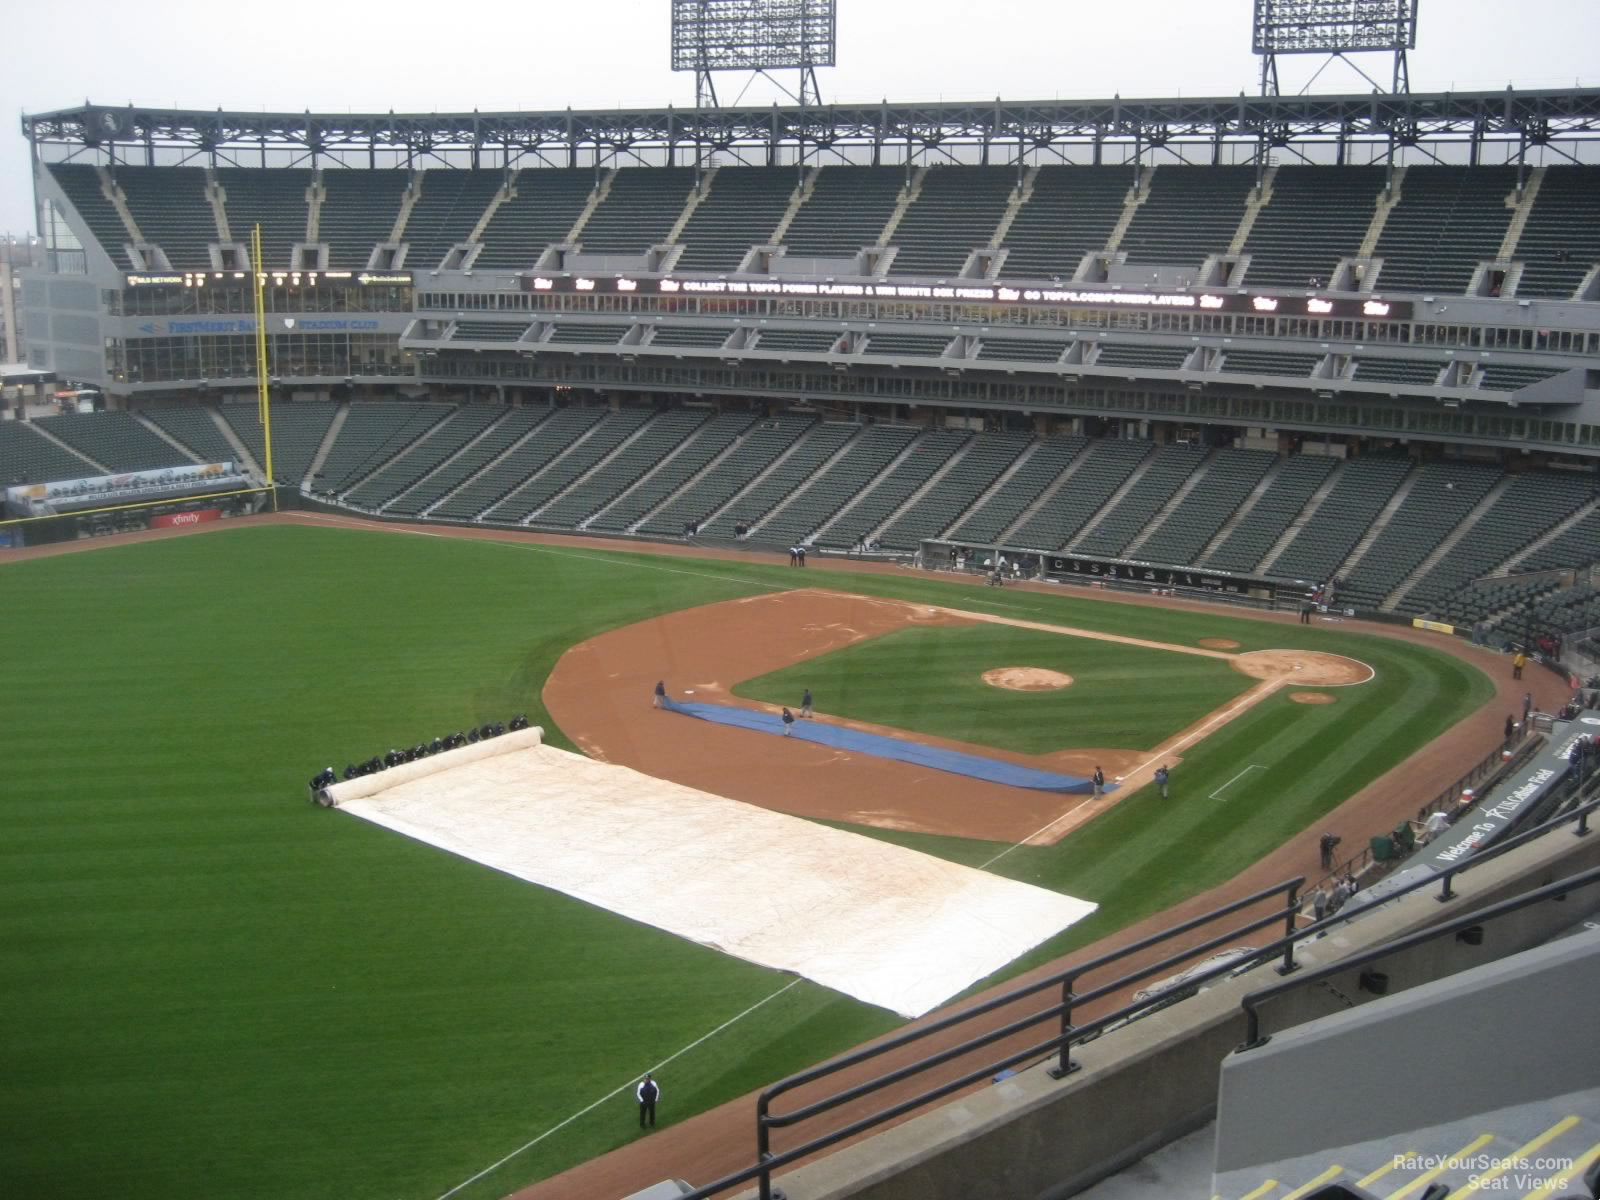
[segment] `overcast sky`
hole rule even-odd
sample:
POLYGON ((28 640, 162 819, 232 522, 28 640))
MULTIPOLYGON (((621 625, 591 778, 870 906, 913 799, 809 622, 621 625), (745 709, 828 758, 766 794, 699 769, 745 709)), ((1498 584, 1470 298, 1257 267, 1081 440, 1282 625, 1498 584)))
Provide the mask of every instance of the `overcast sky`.
MULTIPOLYGON (((474 0, 456 5, 392 0, 280 0, 266 6, 175 0, 131 7, 121 0, 19 6, 8 21, 9 48, 0 77, 0 107, 12 115, 94 103, 291 111, 444 111, 693 105, 693 76, 669 71, 669 0, 474 0)), ((1250 0, 838 0, 838 66, 818 71, 824 101, 1014 99, 1232 95, 1258 89, 1259 61, 1250 53, 1250 0)), ((1410 57, 1413 90, 1600 86, 1600 0, 1422 0, 1418 48, 1410 57)), ((0 231, 30 231, 33 215, 26 141, 10 120, 0 135, 0 231)), ((1320 92, 1369 91, 1350 67, 1334 63, 1311 88, 1320 92)), ((1281 58, 1283 91, 1298 92, 1321 57, 1281 58)), ((1388 63, 1375 55, 1357 59, 1374 79, 1387 80, 1388 63)), ((717 85, 724 104, 737 99, 742 81, 730 76, 717 85)), ((744 99, 766 104, 777 96, 758 85, 744 99)))

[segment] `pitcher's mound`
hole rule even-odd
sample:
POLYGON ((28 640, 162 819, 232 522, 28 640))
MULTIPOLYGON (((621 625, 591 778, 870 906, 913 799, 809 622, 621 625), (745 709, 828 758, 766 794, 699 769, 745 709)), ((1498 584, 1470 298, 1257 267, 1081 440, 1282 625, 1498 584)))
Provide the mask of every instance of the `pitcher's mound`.
POLYGON ((1296 691, 1289 694, 1289 699, 1296 703, 1313 705, 1330 704, 1335 702, 1336 697, 1327 693, 1317 692, 1296 691))
POLYGON ((1074 682, 1072 677, 1066 674, 1047 669, 1028 667, 1005 667, 987 670, 982 677, 987 684, 1001 688, 1026 691, 1053 690, 1067 687, 1074 682))

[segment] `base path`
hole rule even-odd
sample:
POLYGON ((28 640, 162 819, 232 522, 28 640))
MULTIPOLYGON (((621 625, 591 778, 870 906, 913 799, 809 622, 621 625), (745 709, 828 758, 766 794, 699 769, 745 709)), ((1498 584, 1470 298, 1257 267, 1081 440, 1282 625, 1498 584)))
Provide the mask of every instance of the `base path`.
POLYGON ((554 723, 590 756, 717 794, 808 817, 1009 843, 1053 844, 1149 782, 1159 764, 1179 765, 1186 750, 1285 686, 1362 683, 1373 676, 1366 664, 1323 652, 1279 650, 1237 654, 984 613, 810 588, 699 606, 606 633, 566 651, 548 678, 542 697, 554 723), (821 714, 808 725, 834 725, 1056 775, 1089 777, 1098 765, 1119 785, 1099 798, 1006 786, 803 738, 778 739, 701 721, 691 726, 650 705, 655 681, 665 680, 673 699, 776 715, 776 707, 734 696, 731 688, 745 680, 908 627, 995 624, 1222 660, 1261 682, 1152 749, 1101 747, 1027 755, 821 714))

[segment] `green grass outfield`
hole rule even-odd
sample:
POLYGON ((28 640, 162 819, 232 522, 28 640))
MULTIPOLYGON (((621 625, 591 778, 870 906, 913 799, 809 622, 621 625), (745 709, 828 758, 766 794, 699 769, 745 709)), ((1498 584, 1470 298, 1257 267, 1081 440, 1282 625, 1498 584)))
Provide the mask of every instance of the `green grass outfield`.
MULTIPOLYGON (((788 568, 378 533, 244 525, 222 532, 0 566, 0 607, 13 621, 5 658, 8 706, 0 804, 0 960, 7 1026, 0 1086, 0 1178, 16 1197, 429 1200, 548 1130, 558 1130, 459 1196, 492 1198, 637 1137, 630 1091, 561 1123, 756 1004, 756 1009, 664 1070, 663 1119, 674 1122, 894 1026, 894 1016, 528 885, 304 801, 304 780, 322 766, 521 710, 548 726, 537 691, 559 653, 582 638, 667 611, 795 585, 788 568)), ((1487 699, 1492 687, 1480 672, 1422 647, 1347 634, 1009 590, 998 593, 911 576, 827 574, 805 582, 1180 642, 1230 636, 1248 649, 1303 645, 1363 658, 1379 676, 1323 708, 1268 701, 1190 752, 1175 778, 1172 804, 1141 791, 1060 845, 1009 853, 994 869, 1099 902, 1100 912, 1012 968, 1052 957, 1231 876, 1487 699), (1204 797, 1248 763, 1262 764, 1212 802, 1204 797)), ((877 834, 957 860, 983 863, 1003 847, 945 838, 877 834)))

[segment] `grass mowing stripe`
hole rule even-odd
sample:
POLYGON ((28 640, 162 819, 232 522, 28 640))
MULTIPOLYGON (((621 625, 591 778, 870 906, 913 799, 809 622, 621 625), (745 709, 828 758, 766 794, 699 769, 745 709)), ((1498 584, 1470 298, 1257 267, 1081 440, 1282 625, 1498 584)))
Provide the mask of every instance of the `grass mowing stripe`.
MULTIPOLYGON (((789 980, 303 802, 302 781, 321 767, 523 709, 564 745, 538 700, 544 677, 566 647, 602 631, 677 609, 812 582, 780 564, 702 562, 687 570, 643 556, 471 541, 244 524, 224 533, 9 564, 0 569, 0 597, 11 611, 51 614, 48 629, 7 648, 13 706, 0 837, 0 958, 15 1038, 0 1085, 0 1174, 19 1195, 63 1198, 116 1183, 129 1200, 223 1194, 245 1200, 434 1195, 616 1086, 617 1063, 646 1067, 789 980)), ((1056 847, 1021 847, 993 869, 1101 902, 1078 936, 1087 941, 1225 876, 1341 799, 1321 777, 1276 798, 1256 794, 1245 804, 1222 824, 1176 819, 1142 792, 1056 847)), ((1427 701, 1370 755, 1359 730, 1345 753, 1373 768, 1482 702, 1461 680, 1479 674, 1425 651, 1349 634, 1008 590, 1005 613, 1179 643, 1228 636, 1248 649, 1306 644, 1375 663, 1378 693, 1414 672, 1408 703, 1427 701)), ((895 1017, 803 982, 671 1065, 665 1120, 698 1112, 897 1026, 895 1017)), ((487 1200, 637 1137, 631 1096, 614 1097, 461 1195, 487 1200)), ((982 610, 983 591, 926 577, 827 573, 828 588, 982 610)), ((1185 756, 1175 788, 1228 778, 1247 749, 1231 726, 1185 756)), ((1329 716, 1290 707, 1260 728, 1292 751, 1295 731, 1321 728, 1366 688, 1343 689, 1329 716)), ((993 843, 904 835, 905 844, 977 865, 1006 849, 993 843)), ((1064 941, 1011 966, 1009 975, 1062 950, 1064 941)))

